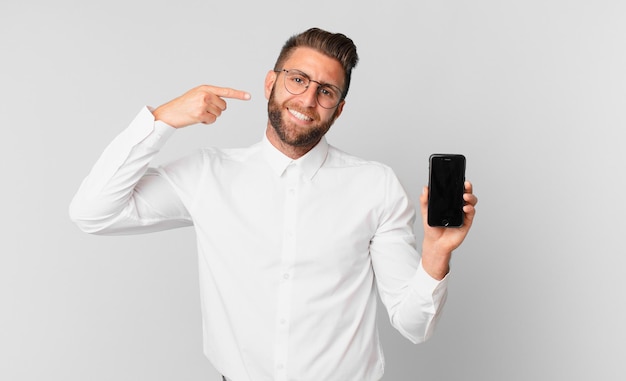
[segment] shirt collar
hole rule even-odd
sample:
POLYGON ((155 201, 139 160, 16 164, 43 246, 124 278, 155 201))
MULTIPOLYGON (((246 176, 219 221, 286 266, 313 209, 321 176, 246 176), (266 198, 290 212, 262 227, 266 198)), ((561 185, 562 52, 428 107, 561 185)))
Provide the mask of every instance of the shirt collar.
POLYGON ((281 176, 289 165, 293 164, 297 165, 306 179, 312 179, 323 164, 328 154, 329 146, 324 136, 319 143, 303 156, 298 159, 294 160, 285 155, 272 145, 264 134, 263 143, 263 153, 266 160, 276 175, 281 176))

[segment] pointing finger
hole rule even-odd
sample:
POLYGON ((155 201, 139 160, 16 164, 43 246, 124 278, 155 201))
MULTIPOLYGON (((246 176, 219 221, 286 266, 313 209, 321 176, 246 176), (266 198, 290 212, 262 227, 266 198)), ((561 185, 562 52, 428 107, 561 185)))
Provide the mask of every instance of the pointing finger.
POLYGON ((226 98, 243 100, 247 100, 251 99, 251 95, 247 92, 240 90, 229 88, 219 87, 207 85, 204 88, 208 91, 220 97, 226 98))

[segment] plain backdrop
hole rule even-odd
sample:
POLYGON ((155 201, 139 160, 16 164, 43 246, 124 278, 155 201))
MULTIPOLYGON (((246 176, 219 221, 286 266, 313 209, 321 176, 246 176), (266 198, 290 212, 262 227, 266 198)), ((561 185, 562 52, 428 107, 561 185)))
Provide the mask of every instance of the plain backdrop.
POLYGON ((464 153, 468 160, 468 172, 480 200, 473 231, 453 257, 449 299, 435 337, 421 345, 411 344, 390 327, 385 312, 378 314, 387 363, 385 381, 444 380, 626 380, 626 334, 624 221, 626 89, 626 1, 555 0, 339 1, 78 0, 34 1, 2 0, 0 7, 0 151, 2 218, 0 249, 0 379, 9 381, 218 380, 218 375, 203 356, 195 245, 192 228, 140 236, 102 237, 83 234, 68 220, 68 203, 99 154, 144 105, 157 106, 202 83, 248 90, 254 98, 250 102, 230 101, 228 111, 212 126, 196 126, 177 132, 156 160, 160 163, 186 154, 200 146, 244 147, 261 139, 266 120, 263 80, 287 37, 313 26, 347 34, 357 43, 360 57, 344 112, 328 135, 330 143, 356 155, 386 163, 393 167, 415 201, 427 181, 427 158, 433 152, 464 153))

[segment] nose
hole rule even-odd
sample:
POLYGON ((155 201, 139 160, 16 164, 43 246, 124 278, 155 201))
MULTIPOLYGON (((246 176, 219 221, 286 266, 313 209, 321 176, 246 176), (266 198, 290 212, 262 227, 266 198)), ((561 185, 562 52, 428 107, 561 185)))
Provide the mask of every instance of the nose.
POLYGON ((318 88, 317 84, 311 82, 305 91, 305 92, 300 95, 300 97, 303 103, 303 106, 312 108, 317 106, 317 94, 318 88))

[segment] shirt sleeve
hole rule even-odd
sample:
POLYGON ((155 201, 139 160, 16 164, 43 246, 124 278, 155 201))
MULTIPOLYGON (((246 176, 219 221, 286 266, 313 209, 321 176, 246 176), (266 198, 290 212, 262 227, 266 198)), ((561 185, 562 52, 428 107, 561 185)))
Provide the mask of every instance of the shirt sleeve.
POLYGON ((72 201, 69 209, 70 217, 82 231, 97 234, 125 234, 144 233, 191 225, 191 219, 183 203, 169 182, 156 170, 149 167, 150 162, 176 129, 160 121, 156 121, 148 108, 144 107, 127 128, 109 144, 79 188, 72 201))
POLYGON ((370 252, 380 297, 388 312, 392 326, 413 343, 419 343, 426 340, 432 335, 446 300, 448 276, 440 281, 435 280, 422 268, 420 256, 416 249, 416 242, 413 228, 416 215, 415 207, 393 173, 390 169, 386 176, 386 200, 380 224, 370 244, 370 252))

